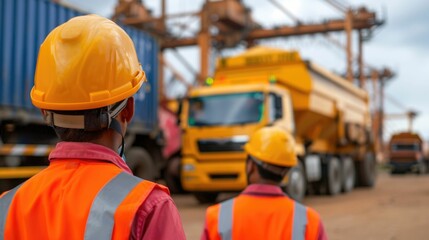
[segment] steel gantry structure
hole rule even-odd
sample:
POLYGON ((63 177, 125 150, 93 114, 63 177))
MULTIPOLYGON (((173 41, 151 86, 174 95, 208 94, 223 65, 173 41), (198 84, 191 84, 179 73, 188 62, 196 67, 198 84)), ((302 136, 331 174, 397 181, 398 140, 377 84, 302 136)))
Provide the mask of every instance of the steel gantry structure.
MULTIPOLYGON (((344 18, 326 20, 319 23, 306 23, 295 19, 294 25, 284 25, 273 28, 264 28, 253 20, 250 9, 245 6, 242 0, 219 0, 215 1, 205 0, 201 10, 197 12, 183 13, 166 15, 166 0, 161 0, 161 13, 160 17, 154 17, 141 0, 119 0, 115 10, 113 20, 152 32, 160 37, 161 43, 161 50, 191 46, 198 46, 200 51, 200 69, 197 80, 201 84, 209 74, 209 60, 210 52, 213 46, 219 49, 235 47, 240 44, 251 46, 258 40, 262 39, 331 33, 332 32, 346 32, 347 36, 346 50, 347 56, 347 80, 353 81, 352 31, 358 31, 359 39, 359 49, 358 56, 362 59, 362 42, 369 37, 374 29, 384 24, 384 20, 377 18, 376 13, 364 7, 356 9, 348 8, 333 0, 324 0, 344 13, 344 18), (193 16, 199 18, 200 26, 199 31, 193 36, 182 37, 168 32, 167 19, 184 17, 193 16)), ((268 0, 286 13, 288 11, 274 0, 268 0)), ((359 61, 359 69, 363 69, 363 62, 359 61)))

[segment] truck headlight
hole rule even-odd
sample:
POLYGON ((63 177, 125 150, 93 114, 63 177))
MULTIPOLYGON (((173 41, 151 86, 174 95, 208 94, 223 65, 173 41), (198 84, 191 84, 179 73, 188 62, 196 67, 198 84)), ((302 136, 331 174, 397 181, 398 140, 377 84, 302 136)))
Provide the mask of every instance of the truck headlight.
POLYGON ((232 139, 229 141, 236 143, 242 143, 244 144, 248 142, 249 138, 249 136, 247 135, 237 135, 230 138, 232 139))
POLYGON ((188 171, 193 171, 195 170, 195 166, 192 164, 185 164, 182 166, 182 170, 185 171, 190 172, 188 171))

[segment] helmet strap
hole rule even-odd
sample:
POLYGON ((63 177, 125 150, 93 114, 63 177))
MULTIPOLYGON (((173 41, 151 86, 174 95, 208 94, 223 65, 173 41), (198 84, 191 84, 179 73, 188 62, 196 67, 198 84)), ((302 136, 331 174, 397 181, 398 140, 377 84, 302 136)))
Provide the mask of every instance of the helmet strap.
POLYGON ((120 123, 116 120, 116 116, 127 106, 128 98, 118 103, 108 107, 108 114, 110 118, 109 124, 108 128, 113 130, 120 134, 121 138, 121 143, 120 152, 119 154, 122 159, 124 155, 124 149, 125 145, 124 138, 121 127, 120 123))
POLYGON ((109 129, 111 129, 115 131, 116 132, 121 135, 121 143, 120 154, 119 152, 120 157, 123 157, 124 153, 124 144, 125 146, 124 138, 120 124, 115 118, 111 118, 111 122, 109 126, 109 129))

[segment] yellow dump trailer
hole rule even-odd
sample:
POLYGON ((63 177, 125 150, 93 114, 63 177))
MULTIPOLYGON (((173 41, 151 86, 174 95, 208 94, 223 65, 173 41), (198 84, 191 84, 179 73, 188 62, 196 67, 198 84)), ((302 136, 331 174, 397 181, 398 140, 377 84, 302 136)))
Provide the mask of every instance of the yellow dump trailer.
POLYGON ((337 194, 342 191, 349 191, 354 187, 356 176, 360 185, 373 186, 375 178, 375 160, 370 134, 370 119, 367 93, 346 80, 308 61, 303 61, 297 52, 263 47, 256 47, 236 56, 218 60, 214 78, 208 80, 209 86, 191 90, 188 100, 184 102, 182 115, 183 139, 182 183, 186 190, 193 191, 200 201, 214 200, 218 192, 240 190, 245 187, 246 181, 244 169, 245 157, 242 147, 254 131, 266 125, 277 125, 294 134, 298 144, 297 149, 301 164, 290 174, 287 189, 292 198, 301 199, 307 190, 337 194))

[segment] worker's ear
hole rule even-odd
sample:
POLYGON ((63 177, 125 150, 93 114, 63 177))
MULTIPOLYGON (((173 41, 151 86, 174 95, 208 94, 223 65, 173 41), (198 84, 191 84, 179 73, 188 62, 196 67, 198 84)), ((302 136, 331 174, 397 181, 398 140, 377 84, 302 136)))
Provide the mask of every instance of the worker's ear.
POLYGON ((129 123, 133 117, 134 115, 134 99, 135 98, 131 97, 127 99, 127 103, 126 107, 122 110, 120 114, 121 116, 121 120, 126 122, 129 123))
POLYGON ((246 160, 245 168, 246 166, 245 172, 248 173, 250 169, 250 165, 249 167, 250 163, 250 161, 248 157, 246 160))
POLYGON ((251 173, 253 173, 253 170, 254 172, 256 167, 255 164, 252 160, 248 159, 247 158, 246 169, 246 173, 250 176, 251 173))

